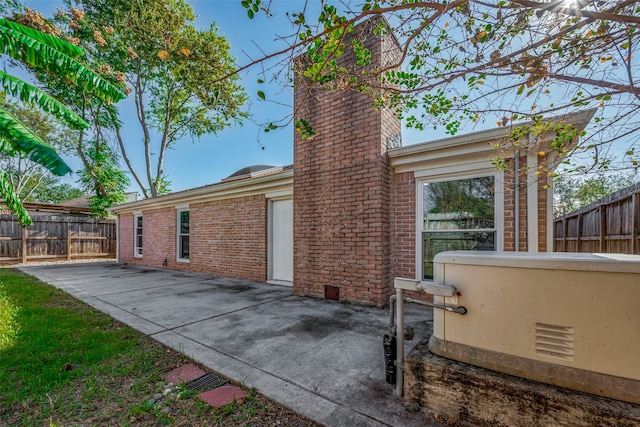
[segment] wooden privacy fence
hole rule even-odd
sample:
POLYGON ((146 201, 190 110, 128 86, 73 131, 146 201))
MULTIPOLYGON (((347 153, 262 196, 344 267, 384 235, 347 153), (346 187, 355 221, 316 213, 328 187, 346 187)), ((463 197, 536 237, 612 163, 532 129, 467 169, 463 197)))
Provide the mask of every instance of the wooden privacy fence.
POLYGON ((554 252, 587 252, 640 254, 639 228, 640 205, 640 183, 636 185, 623 189, 585 207, 554 220, 554 252))
POLYGON ((0 214, 0 261, 7 262, 20 262, 25 263, 29 260, 39 260, 51 258, 61 258, 69 260, 82 257, 116 257, 116 238, 115 221, 110 219, 98 219, 68 216, 50 215, 32 216, 33 224, 27 227, 20 226, 15 217, 9 214, 0 214))

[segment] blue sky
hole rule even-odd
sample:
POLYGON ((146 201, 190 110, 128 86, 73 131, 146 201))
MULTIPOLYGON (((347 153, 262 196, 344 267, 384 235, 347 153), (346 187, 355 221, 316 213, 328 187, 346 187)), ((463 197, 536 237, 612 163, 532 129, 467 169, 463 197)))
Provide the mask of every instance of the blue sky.
MULTIPOLYGON (((286 165, 293 163, 293 126, 268 133, 261 132, 257 124, 280 119, 292 113, 292 90, 277 83, 256 84, 261 68, 255 67, 242 74, 242 81, 250 97, 248 109, 253 118, 242 125, 228 128, 217 135, 205 135, 198 141, 184 140, 176 144, 176 148, 166 154, 165 171, 172 184, 172 190, 177 191, 220 181, 242 167, 253 164, 286 165), (262 101, 255 95, 258 89, 265 91, 267 99, 275 102, 262 101)), ((248 19, 246 13, 239 0, 189 0, 197 16, 196 25, 200 28, 205 28, 213 21, 217 24, 220 33, 228 39, 239 64, 244 65, 261 56, 261 50, 266 53, 274 52, 286 45, 278 37, 290 35, 293 31, 285 12, 297 12, 303 3, 298 0, 274 0, 270 6, 274 17, 268 18, 261 13, 252 20, 248 19)), ((135 151, 131 148, 129 154, 139 174, 143 174, 143 157, 141 145, 142 134, 136 119, 133 100, 129 99, 121 102, 121 118, 124 122, 124 134, 130 147, 139 147, 135 151)), ((51 17, 56 9, 64 6, 62 1, 31 0, 22 2, 25 6, 39 11, 46 17, 51 17)), ((445 136, 443 132, 435 135, 432 129, 429 134, 404 130, 403 137, 405 145, 445 136)), ((67 159, 74 170, 81 169, 81 162, 76 159, 67 159)), ((138 191, 137 187, 132 184, 130 191, 138 191)), ((65 181, 72 181, 75 177, 66 177, 65 181)), ((307 16, 318 16, 310 12, 307 16)), ((319 3, 310 2, 317 7, 319 3)))
MULTIPOLYGON (((217 182, 241 168, 252 164, 287 165, 293 163, 293 130, 291 125, 275 132, 263 133, 256 123, 266 123, 288 117, 292 113, 292 89, 277 82, 269 82, 271 75, 268 71, 265 77, 260 74, 262 67, 256 66, 241 74, 242 81, 250 98, 246 107, 252 116, 244 125, 228 128, 216 135, 206 135, 195 141, 185 139, 176 144, 175 148, 166 153, 165 172, 172 185, 172 190, 177 191, 217 182), (268 101, 262 101, 255 95, 258 90, 264 91, 268 101), (259 85, 255 82, 259 78, 264 78, 267 83, 259 85)), ((197 14, 196 27, 205 28, 213 21, 228 40, 239 65, 244 65, 267 54, 281 49, 287 45, 279 38, 294 33, 285 12, 298 12, 303 5, 301 0, 272 0, 271 5, 272 18, 268 18, 260 12, 253 21, 247 18, 246 11, 240 4, 240 0, 187 0, 197 14)), ((139 175, 143 175, 142 133, 136 118, 133 100, 127 99, 119 104, 124 125, 124 133, 129 149, 128 153, 139 175)), ((424 131, 403 129, 403 146, 446 137, 444 129, 428 128, 424 131)), ((39 11, 46 17, 51 17, 57 8, 63 7, 63 0, 31 0, 21 2, 26 6, 39 11)), ((466 123, 459 134, 495 127, 495 121, 488 117, 486 122, 482 116, 478 123, 466 123)), ((318 14, 320 2, 311 0, 309 7, 317 10, 306 10, 308 19, 315 18, 318 14)), ((67 159, 73 170, 81 169, 81 162, 77 159, 67 159)), ((133 183, 129 190, 140 191, 133 183)), ((72 182, 76 177, 66 177, 65 181, 72 182)))
MULTIPOLYGON (((263 164, 284 165, 293 163, 292 142, 293 135, 291 127, 269 134, 259 131, 258 126, 247 120, 243 126, 228 128, 216 135, 206 135, 195 141, 188 139, 180 141, 175 148, 166 153, 165 170, 174 191, 216 182, 244 166, 252 164, 263 164)), ((259 40, 264 49, 270 51, 275 45, 272 41, 276 35, 271 24, 265 25, 265 19, 261 16, 254 21, 249 20, 238 0, 216 0, 212 1, 190 1, 197 15, 196 25, 201 28, 208 27, 211 21, 215 21, 221 33, 227 37, 240 64, 250 62, 243 52, 258 55, 257 49, 251 40, 259 40)), ((130 148, 129 154, 139 174, 143 174, 143 154, 141 148, 142 133, 136 118, 133 100, 128 99, 120 103, 125 137, 130 148)), ((252 98, 248 107, 256 122, 264 122, 272 115, 286 115, 291 109, 257 100, 256 69, 242 75, 243 83, 252 98)), ((24 6, 40 11, 45 17, 49 17, 63 5, 62 1, 40 1, 23 1, 24 6)), ((279 102, 291 105, 292 99, 291 92, 275 86, 262 88, 271 99, 277 93, 279 102)), ((284 29, 288 25, 283 12, 274 20, 279 28, 284 29)), ((278 7, 295 7, 295 1, 278 1, 278 7)), ((68 159, 74 171, 81 167, 80 160, 68 159)), ((130 190, 137 191, 137 187, 132 185, 130 190)))

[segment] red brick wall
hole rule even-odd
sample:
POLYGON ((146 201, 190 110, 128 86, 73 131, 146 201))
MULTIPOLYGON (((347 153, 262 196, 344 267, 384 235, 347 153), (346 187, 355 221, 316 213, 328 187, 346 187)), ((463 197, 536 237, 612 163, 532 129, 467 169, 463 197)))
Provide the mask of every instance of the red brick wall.
POLYGON ((168 264, 167 268, 180 269, 180 267, 175 265, 176 229, 176 209, 172 207, 157 209, 143 211, 143 257, 145 265, 156 267, 162 267, 166 258, 168 264))
POLYGON ((398 174, 395 177, 395 187, 393 196, 394 198, 392 209, 393 214, 392 235, 392 277, 416 278, 416 183, 413 172, 398 174))
MULTIPOLYGON (((395 174, 393 194, 392 212, 391 263, 391 278, 400 277, 413 279, 417 277, 416 266, 416 246, 417 242, 416 217, 416 193, 417 187, 413 172, 395 174)), ((422 293, 406 291, 405 296, 432 302, 434 297, 422 293)), ((392 294, 396 290, 392 288, 388 291, 392 294)))
MULTIPOLYGON (((504 171, 504 188, 496 191, 504 191, 504 251, 515 251, 515 174, 514 170, 515 166, 515 162, 512 158, 508 163, 509 168, 504 171)), ((519 251, 527 251, 527 187, 527 175, 521 171, 519 178, 520 187, 519 192, 519 251)), ((520 158, 520 168, 526 168, 526 156, 520 158)))
POLYGON ((190 259, 188 263, 176 261, 176 209, 172 207, 143 211, 143 258, 133 257, 133 214, 119 215, 119 235, 120 261, 128 263, 217 275, 263 282, 267 281, 267 204, 264 194, 218 201, 194 204, 190 205, 190 259), (162 264, 166 260, 167 266, 162 264))
POLYGON ((264 194, 196 204, 191 205, 190 218, 191 223, 190 266, 191 270, 217 275, 263 282, 267 281, 267 203, 264 194))
MULTIPOLYGON (((547 210, 548 206, 547 199, 547 192, 551 191, 548 187, 546 178, 546 174, 542 174, 538 179, 538 252, 547 252, 547 210)), ((538 165, 543 166, 546 164, 546 155, 538 155, 538 165)))
POLYGON ((119 262, 126 263, 134 263, 133 250, 134 239, 133 234, 133 214, 129 213, 130 214, 118 214, 118 240, 119 262))
MULTIPOLYGON (((390 204, 392 175, 387 154, 387 144, 396 142, 400 132, 400 123, 390 112, 375 110, 370 97, 352 90, 333 90, 309 89, 304 81, 298 81, 295 87, 296 117, 309 120, 317 134, 312 140, 302 140, 297 132, 294 139, 294 294, 324 297, 325 285, 339 287, 340 299, 379 306, 385 305, 393 286, 390 268, 390 204)), ((372 66, 381 66, 383 51, 387 52, 393 44, 389 36, 370 36, 366 39, 366 47, 371 50, 372 66)), ((342 61, 354 61, 348 53, 342 61)))
MULTIPOLYGON (((515 162, 512 158, 509 162, 509 169, 504 172, 505 181, 504 192, 504 201, 505 205, 504 218, 504 251, 515 251, 515 187, 515 176, 514 172, 515 162)), ((519 201, 520 205, 519 232, 519 251, 528 251, 528 241, 527 195, 530 187, 528 179, 533 179, 528 175, 526 170, 527 158, 524 156, 520 158, 520 184, 519 201)), ((547 233, 547 210, 548 206, 547 199, 547 182, 543 173, 541 176, 536 176, 537 180, 536 184, 538 203, 538 251, 542 252, 546 252, 547 233)), ((546 157, 543 155, 538 157, 538 165, 545 166, 546 157)))
POLYGON ((143 211, 143 257, 134 257, 134 214, 119 214, 119 250, 120 262, 157 267, 163 267, 163 261, 167 260, 167 268, 176 269, 186 269, 184 265, 175 262, 176 233, 176 208, 162 208, 143 211))

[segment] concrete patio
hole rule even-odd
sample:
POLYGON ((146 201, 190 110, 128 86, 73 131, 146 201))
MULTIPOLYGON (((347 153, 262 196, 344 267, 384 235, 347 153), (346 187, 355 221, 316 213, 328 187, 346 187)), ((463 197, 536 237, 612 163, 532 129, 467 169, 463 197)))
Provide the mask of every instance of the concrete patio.
MULTIPOLYGON (((175 271, 105 262, 22 267, 21 270, 57 287, 165 344, 177 349, 213 370, 233 380, 255 388, 265 395, 320 423, 330 426, 422 426, 439 424, 422 413, 410 413, 395 396, 394 391, 384 380, 382 338, 388 329, 388 311, 294 296, 288 287, 175 271)), ((416 338, 408 343, 407 352, 431 331, 432 311, 425 307, 407 306, 407 321, 415 328, 416 338)))

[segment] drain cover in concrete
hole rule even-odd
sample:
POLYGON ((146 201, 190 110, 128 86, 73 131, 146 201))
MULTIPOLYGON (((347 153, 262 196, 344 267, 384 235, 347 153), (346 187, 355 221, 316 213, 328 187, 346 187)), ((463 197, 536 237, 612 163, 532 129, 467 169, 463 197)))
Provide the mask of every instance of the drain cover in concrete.
POLYGON ((167 383, 168 382, 175 384, 185 383, 204 376, 207 373, 201 369, 194 364, 190 363, 179 367, 166 374, 167 383))
POLYGON ((246 393, 245 391, 235 386, 227 385, 201 393, 197 397, 199 398, 208 404, 217 408, 223 407, 232 402, 236 401, 240 403, 244 400, 246 393))
POLYGON ((194 391, 202 392, 217 388, 225 384, 227 381, 212 374, 208 373, 200 377, 189 382, 186 385, 187 388, 194 391))

